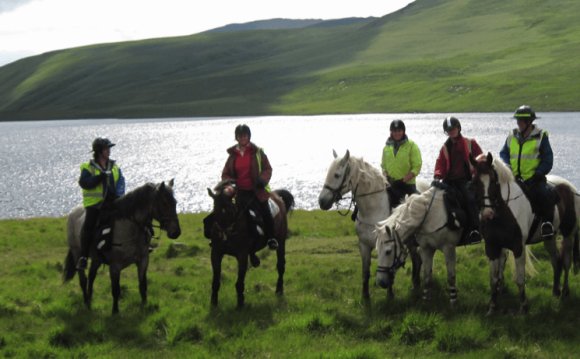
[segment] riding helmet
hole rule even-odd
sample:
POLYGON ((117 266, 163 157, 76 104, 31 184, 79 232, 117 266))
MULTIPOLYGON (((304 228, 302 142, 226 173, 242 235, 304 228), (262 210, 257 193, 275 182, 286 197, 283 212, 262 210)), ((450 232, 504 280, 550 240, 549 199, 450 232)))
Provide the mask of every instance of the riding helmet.
POLYGON ((443 125, 444 132, 446 133, 453 129, 454 128, 458 128, 460 132, 461 130, 461 126, 460 122, 456 117, 450 116, 444 120, 443 125))
POLYGON ((518 119, 526 120, 530 122, 533 122, 537 117, 534 110, 529 106, 527 105, 523 105, 519 107, 518 107, 514 113, 513 118, 518 119))
POLYGON ((392 121, 390 125, 390 131, 399 130, 407 131, 405 125, 403 121, 399 119, 396 119, 392 121))
POLYGON ((251 137, 251 131, 248 125, 244 124, 239 124, 235 129, 235 137, 236 141, 238 137, 239 136, 243 134, 247 134, 250 139, 251 137))
POLYGON ((103 149, 108 148, 115 146, 116 145, 109 140, 110 139, 104 138, 99 137, 94 140, 92 144, 92 148, 93 152, 100 153, 103 149))

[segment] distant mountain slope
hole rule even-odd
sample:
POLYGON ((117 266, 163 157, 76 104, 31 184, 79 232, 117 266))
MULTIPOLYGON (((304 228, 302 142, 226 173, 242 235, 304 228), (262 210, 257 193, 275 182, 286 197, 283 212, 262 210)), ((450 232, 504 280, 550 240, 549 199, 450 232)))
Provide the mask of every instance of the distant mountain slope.
POLYGON ((206 31, 207 33, 226 32, 257 30, 269 30, 294 29, 303 28, 323 22, 323 19, 318 19, 298 20, 277 18, 279 19, 273 19, 256 21, 245 23, 237 23, 231 24, 206 31))
POLYGON ((183 37, 98 45, 53 52, 21 60, 0 68, 0 120, 64 118, 133 117, 342 113, 369 112, 407 112, 510 111, 522 103, 532 104, 538 111, 559 110, 580 110, 580 61, 580 24, 577 20, 580 2, 568 0, 541 1, 537 0, 489 1, 467 0, 418 0, 402 10, 379 19, 335 26, 323 26, 325 22, 296 29, 212 32, 183 37))

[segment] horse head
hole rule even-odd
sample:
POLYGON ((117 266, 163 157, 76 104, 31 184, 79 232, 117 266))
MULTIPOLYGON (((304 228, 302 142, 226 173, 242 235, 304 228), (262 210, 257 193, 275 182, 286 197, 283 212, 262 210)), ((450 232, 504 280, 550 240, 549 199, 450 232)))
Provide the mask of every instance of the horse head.
POLYGON ((214 187, 213 191, 209 188, 207 188, 208 194, 213 200, 213 209, 212 213, 214 213, 216 222, 222 226, 227 226, 235 220, 236 216, 236 205, 234 201, 236 193, 236 186, 234 181, 230 180, 223 180, 214 187))
POLYGON ((167 184, 163 182, 155 186, 154 194, 153 198, 154 202, 153 209, 153 218, 159 221, 161 229, 166 231, 169 238, 174 239, 178 238, 181 233, 180 226, 177 214, 176 207, 177 202, 174 197, 173 187, 174 183, 174 179, 171 179, 167 184))
POLYGON ((481 216, 482 220, 487 221, 493 219, 498 205, 502 201, 501 193, 501 189, 499 181, 498 174, 494 165, 494 159, 491 153, 488 152, 487 156, 483 154, 474 159, 470 157, 470 160, 475 169, 475 175, 472 182, 472 188, 475 192, 476 200, 481 211, 481 216))
POLYGON ((351 190, 349 181, 350 169, 349 163, 350 153, 347 149, 345 156, 339 159, 337 154, 333 149, 334 160, 331 164, 328 170, 326 180, 322 190, 319 195, 319 205, 322 210, 327 210, 331 208, 333 204, 340 200, 344 194, 351 190))
POLYGON ((389 288, 393 286, 396 272, 399 268, 403 267, 408 253, 406 247, 402 242, 395 229, 383 221, 378 223, 376 228, 377 238, 376 242, 377 258, 377 263, 376 284, 382 288, 389 288))

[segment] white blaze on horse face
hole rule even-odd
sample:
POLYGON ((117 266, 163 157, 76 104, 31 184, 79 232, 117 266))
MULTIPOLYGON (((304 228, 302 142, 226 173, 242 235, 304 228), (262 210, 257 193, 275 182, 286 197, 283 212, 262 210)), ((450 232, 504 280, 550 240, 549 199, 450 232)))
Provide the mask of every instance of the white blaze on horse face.
POLYGON ((350 190, 347 186, 343 186, 347 179, 345 179, 347 166, 348 166, 348 161, 344 161, 344 158, 341 159, 337 158, 332 163, 328 171, 324 186, 319 195, 319 204, 322 209, 329 209, 332 205, 335 199, 335 194, 338 190, 342 196, 343 195, 350 190))
POLYGON ((495 214, 494 211, 491 207, 491 202, 489 198, 489 193, 490 179, 489 175, 485 174, 480 176, 480 179, 483 185, 484 193, 484 205, 485 205, 481 212, 481 216, 483 220, 492 220, 495 214))
MULTIPOLYGON (((392 267, 394 262, 394 241, 390 239, 391 230, 386 226, 385 229, 380 231, 376 242, 377 258, 377 262, 378 268, 388 269, 392 267)), ((376 272, 376 283, 381 287, 385 287, 389 285, 390 279, 387 272, 384 270, 376 272)))

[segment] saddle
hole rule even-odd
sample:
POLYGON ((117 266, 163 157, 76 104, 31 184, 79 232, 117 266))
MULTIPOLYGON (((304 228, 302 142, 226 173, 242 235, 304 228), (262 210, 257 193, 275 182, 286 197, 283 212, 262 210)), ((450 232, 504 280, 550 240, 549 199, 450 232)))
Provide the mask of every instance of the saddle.
POLYGON ((447 213, 447 222, 446 226, 452 230, 457 230, 461 228, 465 228, 467 224, 467 212, 463 209, 465 201, 461 193, 451 186, 439 181, 433 181, 432 185, 444 191, 443 197, 445 209, 447 213))
POLYGON ((100 252, 108 252, 112 247, 113 234, 114 224, 114 216, 112 211, 102 211, 102 212, 97 223, 95 237, 97 245, 97 250, 100 252))

